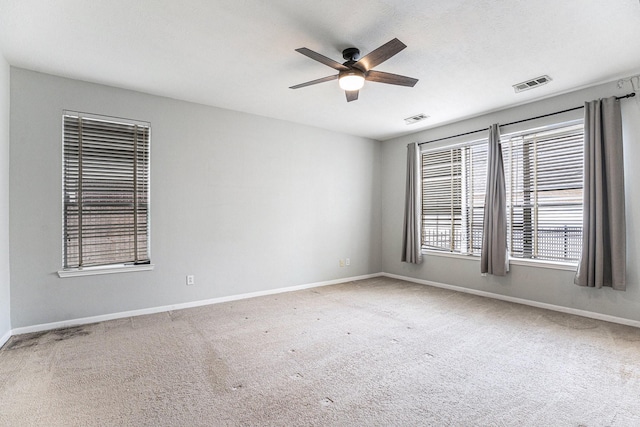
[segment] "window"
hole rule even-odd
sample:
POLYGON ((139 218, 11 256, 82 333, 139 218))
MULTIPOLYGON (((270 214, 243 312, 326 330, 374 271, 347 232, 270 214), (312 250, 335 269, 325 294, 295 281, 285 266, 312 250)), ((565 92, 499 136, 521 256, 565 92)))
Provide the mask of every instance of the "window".
POLYGON ((439 150, 427 151, 422 154, 422 249, 479 255, 482 243, 483 211, 485 192, 487 153, 486 139, 483 143, 479 143, 439 150))
POLYGON ((129 264, 149 264, 149 183, 150 125, 146 123, 122 119, 65 111, 63 117, 63 265, 64 269, 78 269, 84 267, 129 264))
POLYGON ((508 137, 503 137, 501 142, 503 153, 507 191, 508 230, 510 254, 513 258, 534 259, 577 263, 581 254, 582 231, 583 146, 583 123, 533 132, 526 132, 508 137))
MULTIPOLYGON (((512 258, 576 263, 580 256, 582 232, 583 121, 575 121, 541 129, 506 135, 501 138, 507 193, 508 247, 512 258)), ((481 252, 486 176, 487 144, 485 140, 449 147, 422 151, 422 249, 479 256, 481 252)))

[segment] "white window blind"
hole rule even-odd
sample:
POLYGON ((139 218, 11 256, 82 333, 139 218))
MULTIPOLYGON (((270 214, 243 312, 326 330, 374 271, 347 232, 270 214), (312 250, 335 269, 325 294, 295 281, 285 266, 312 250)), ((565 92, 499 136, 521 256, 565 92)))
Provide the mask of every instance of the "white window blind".
POLYGON ((482 242, 483 214, 486 180, 487 147, 485 140, 484 144, 478 142, 466 145, 443 149, 430 150, 422 153, 422 250, 445 251, 455 253, 480 255, 482 242))
POLYGON ((65 111, 63 115, 63 236, 64 244, 63 265, 65 269, 114 264, 149 264, 149 242, 150 124, 122 119, 91 115, 65 111))
POLYGON ((535 259, 566 262, 575 262, 579 261, 582 236, 583 141, 584 133, 583 122, 535 132, 524 132, 517 135, 502 138, 502 144, 507 192, 508 229, 510 254, 513 258, 535 259))

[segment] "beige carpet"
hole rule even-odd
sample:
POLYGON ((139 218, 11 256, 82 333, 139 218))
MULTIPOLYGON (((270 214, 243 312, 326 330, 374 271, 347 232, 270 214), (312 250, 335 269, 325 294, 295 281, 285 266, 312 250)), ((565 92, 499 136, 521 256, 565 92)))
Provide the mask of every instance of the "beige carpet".
POLYGON ((640 426, 640 330, 632 328, 385 278, 380 278, 160 314, 123 319, 67 329, 12 337, 0 352, 0 426, 169 426, 281 425, 292 426, 640 426))

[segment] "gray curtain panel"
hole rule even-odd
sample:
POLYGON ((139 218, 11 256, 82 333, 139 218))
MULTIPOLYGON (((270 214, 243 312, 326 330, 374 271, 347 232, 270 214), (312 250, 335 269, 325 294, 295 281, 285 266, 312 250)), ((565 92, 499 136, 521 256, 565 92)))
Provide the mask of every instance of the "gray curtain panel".
POLYGON ((499 127, 496 123, 489 128, 487 175, 484 216, 483 221, 483 235, 481 257, 481 273, 487 273, 503 277, 508 271, 507 238, 506 197, 505 181, 499 127))
POLYGON ((420 183, 420 150, 417 143, 410 143, 407 148, 407 168, 404 221, 403 234, 402 256, 401 261, 404 262, 417 264, 422 261, 421 251, 420 224, 420 210, 421 206, 420 183))
POLYGON ((585 103, 584 172, 583 217, 583 237, 581 258, 574 281, 576 285, 600 288, 606 286, 619 290, 625 290, 626 262, 626 240, 622 128, 620 101, 613 97, 585 103))

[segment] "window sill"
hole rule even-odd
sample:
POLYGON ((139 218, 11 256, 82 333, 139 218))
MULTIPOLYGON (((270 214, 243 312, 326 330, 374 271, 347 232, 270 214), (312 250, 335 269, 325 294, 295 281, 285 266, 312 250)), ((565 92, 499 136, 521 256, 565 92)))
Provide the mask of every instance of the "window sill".
POLYGON ((476 261, 481 261, 479 256, 460 254, 461 253, 446 252, 430 250, 422 250, 422 255, 427 255, 431 256, 432 255, 436 256, 453 258, 469 260, 476 261))
MULTIPOLYGON (((563 270, 576 272, 577 268, 577 265, 568 263, 549 261, 524 259, 518 258, 509 258, 509 265, 519 265, 537 268, 541 268, 563 270)), ((446 257, 476 261, 481 261, 479 256, 461 254, 457 253, 423 250, 422 255, 446 257)))
POLYGON ((90 267, 75 269, 61 270, 57 272, 59 277, 62 278, 86 276, 107 274, 144 271, 149 271, 154 269, 154 264, 129 265, 121 264, 116 265, 90 267))
POLYGON ((535 267, 551 269, 564 270, 571 271, 575 272, 577 269, 577 265, 568 263, 550 261, 538 260, 534 260, 515 258, 510 258, 509 262, 511 266, 512 265, 521 265, 531 267, 535 267))

